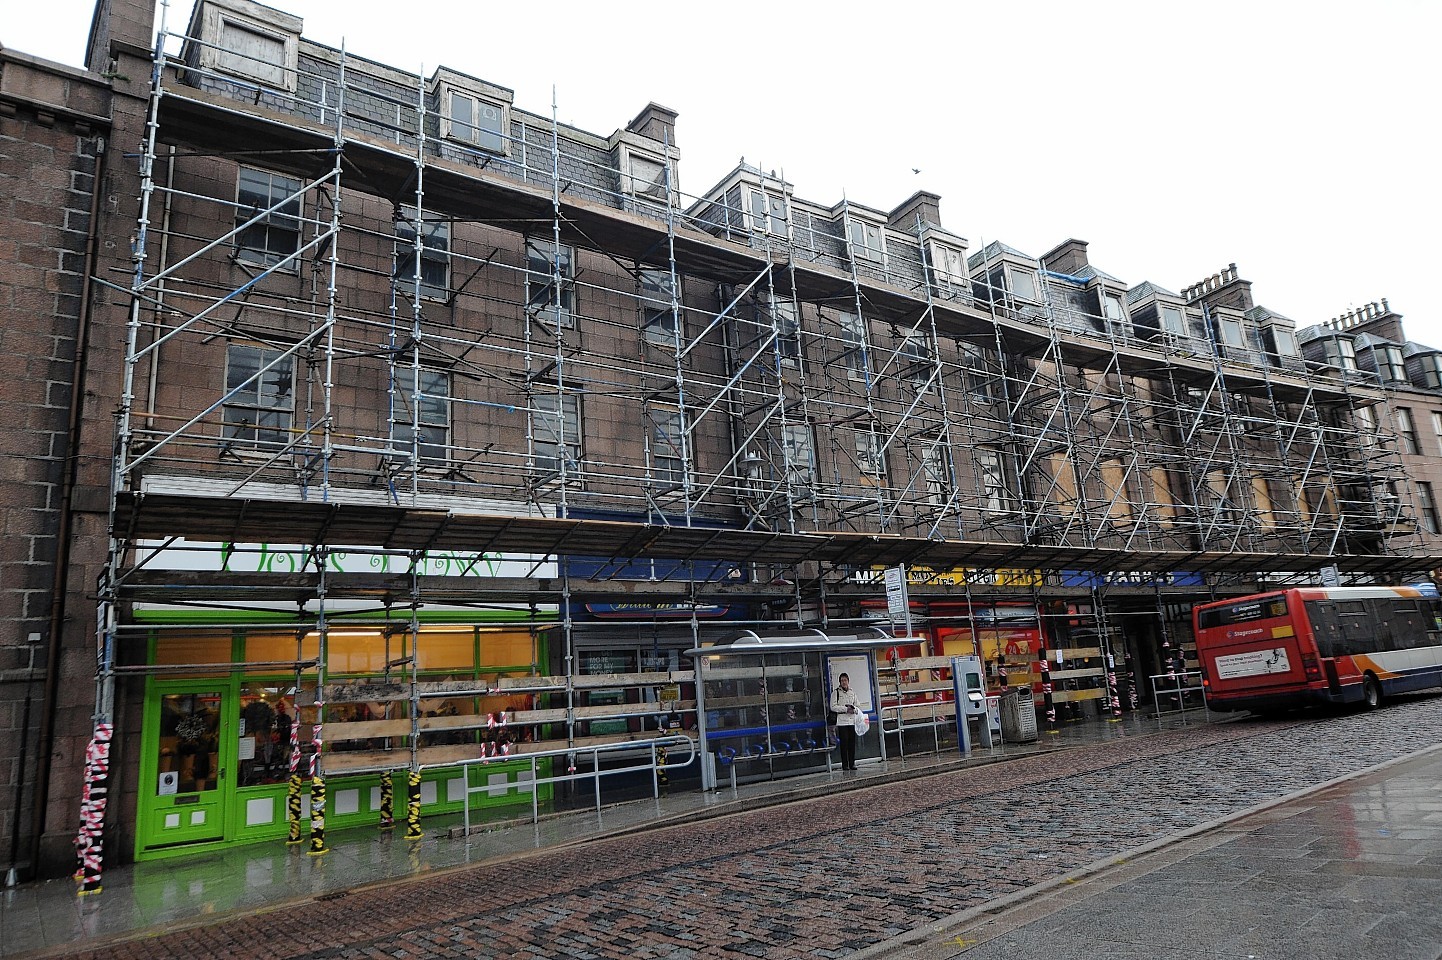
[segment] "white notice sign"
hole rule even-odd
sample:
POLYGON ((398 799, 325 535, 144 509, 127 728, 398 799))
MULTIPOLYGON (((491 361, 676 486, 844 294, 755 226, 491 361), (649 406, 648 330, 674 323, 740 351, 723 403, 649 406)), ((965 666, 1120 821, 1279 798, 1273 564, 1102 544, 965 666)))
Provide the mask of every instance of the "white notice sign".
POLYGON ((1217 675, 1219 679, 1229 679, 1242 677, 1286 673, 1292 668, 1285 648, 1268 649, 1216 658, 1217 675))
POLYGON ((898 566, 884 570, 884 579, 888 604, 888 612, 893 625, 905 625, 906 635, 911 636, 909 601, 904 567, 898 566))

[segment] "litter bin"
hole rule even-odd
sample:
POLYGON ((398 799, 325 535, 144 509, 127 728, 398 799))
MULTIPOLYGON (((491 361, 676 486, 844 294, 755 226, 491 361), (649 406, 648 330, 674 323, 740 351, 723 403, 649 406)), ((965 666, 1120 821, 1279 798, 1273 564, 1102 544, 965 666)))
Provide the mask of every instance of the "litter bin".
POLYGON ((1009 742, 1033 742, 1039 738, 1033 694, 1031 687, 1008 688, 1002 692, 1000 700, 1001 728, 1003 740, 1009 742))

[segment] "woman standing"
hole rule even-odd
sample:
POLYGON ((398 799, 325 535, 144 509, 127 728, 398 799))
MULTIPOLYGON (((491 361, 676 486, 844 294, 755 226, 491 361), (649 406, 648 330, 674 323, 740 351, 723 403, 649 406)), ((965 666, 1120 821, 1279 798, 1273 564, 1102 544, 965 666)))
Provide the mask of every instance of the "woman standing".
POLYGON ((830 710, 834 714, 841 755, 843 771, 855 771, 858 728, 864 717, 857 694, 850 689, 849 674, 841 673, 838 678, 838 685, 832 692, 830 710))

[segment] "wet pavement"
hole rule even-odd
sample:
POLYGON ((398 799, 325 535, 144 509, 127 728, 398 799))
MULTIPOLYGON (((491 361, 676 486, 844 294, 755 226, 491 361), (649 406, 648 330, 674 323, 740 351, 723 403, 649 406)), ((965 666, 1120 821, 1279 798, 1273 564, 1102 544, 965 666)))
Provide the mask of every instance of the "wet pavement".
MULTIPOLYGON (((1235 956, 1259 922, 1238 919, 1225 940, 1203 943, 1194 934, 1208 899, 1182 883, 1187 877, 1227 905, 1206 861, 1177 875, 1177 902, 1137 907, 1145 912, 1194 905, 1168 945, 1140 939, 1159 925, 1141 918, 1134 934, 1091 921, 1110 893, 1067 915, 1059 896, 1102 881, 1088 878, 1120 857, 1133 863, 1150 848, 1177 850, 1179 836, 1253 836, 1217 822, 1442 742, 1442 697, 1417 697, 1375 714, 1169 726, 1141 720, 1073 727, 1042 741, 1055 752, 1010 748, 1005 764, 917 756, 850 775, 822 775, 707 794, 691 792, 533 825, 492 826, 467 842, 437 838, 445 824, 428 822, 429 839, 410 844, 397 835, 335 836, 333 853, 320 858, 271 844, 202 857, 112 870, 101 896, 76 900, 70 883, 7 890, 0 915, 0 950, 105 956, 444 957, 788 957, 893 956, 959 956, 1235 956), (1004 936, 1043 938, 1046 950, 1007 945, 1000 926, 972 933, 968 911, 1005 912, 1011 897, 1032 905, 1057 901, 1057 912, 1011 924, 1004 936)), ((1268 880, 1266 855, 1241 857, 1216 874, 1230 891, 1242 881, 1257 903, 1367 883, 1370 876, 1337 873, 1358 860, 1336 855, 1307 880, 1289 874, 1268 880)), ((1394 893, 1436 880, 1442 829, 1437 810, 1417 806, 1407 835, 1423 872, 1390 875, 1394 893)), ((1328 816, 1287 817, 1261 826, 1297 825, 1296 844, 1328 850, 1328 816)), ((1424 764, 1407 789, 1436 791, 1442 769, 1424 764)), ((1358 929, 1383 932, 1406 917, 1378 917, 1368 927, 1356 909, 1358 929)), ((1442 903, 1435 886, 1410 893, 1420 903, 1442 903)), ((1195 855, 1227 856, 1221 841, 1195 855)), ((1295 851, 1271 861, 1304 863, 1295 851)), ((1254 957, 1295 956, 1257 948, 1254 957)))
POLYGON ((886 957, 895 960, 1013 960, 1018 957, 1044 957, 1048 960, 1094 960, 1098 958, 1244 958, 1248 960, 1310 960, 1323 955, 1364 957, 1370 960, 1438 960, 1442 947, 1442 745, 1341 783, 1310 791, 1223 824, 1206 826, 1155 850, 1097 863, 1030 892, 1010 909, 995 903, 933 924, 929 929, 852 954, 858 960, 886 957))

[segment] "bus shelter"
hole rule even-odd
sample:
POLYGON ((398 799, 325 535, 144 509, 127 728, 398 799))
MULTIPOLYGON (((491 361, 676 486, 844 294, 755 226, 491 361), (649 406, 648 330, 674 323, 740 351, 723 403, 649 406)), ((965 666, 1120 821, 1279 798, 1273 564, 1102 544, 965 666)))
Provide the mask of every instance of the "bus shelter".
POLYGON ((687 652, 697 666, 697 689, 703 789, 714 789, 722 780, 761 780, 832 768, 837 741, 827 719, 830 693, 845 672, 873 726, 858 742, 858 763, 885 759, 885 744, 877 718, 878 696, 875 649, 895 645, 894 635, 871 626, 855 633, 838 634, 806 630, 760 635, 749 629, 687 652))

